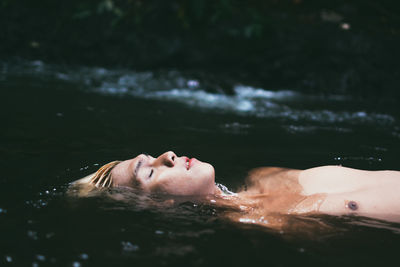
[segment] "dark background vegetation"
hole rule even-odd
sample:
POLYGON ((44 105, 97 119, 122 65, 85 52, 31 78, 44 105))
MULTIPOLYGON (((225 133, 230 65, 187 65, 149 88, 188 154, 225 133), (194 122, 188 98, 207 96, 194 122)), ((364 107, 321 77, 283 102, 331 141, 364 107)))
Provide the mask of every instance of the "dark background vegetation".
POLYGON ((62 64, 75 64, 126 67, 138 70, 150 69, 175 68, 182 70, 205 70, 216 77, 224 90, 230 93, 230 84, 239 82, 270 89, 291 89, 323 94, 350 94, 364 98, 379 97, 388 98, 399 97, 400 3, 395 0, 331 0, 327 1, 319 0, 162 0, 75 0, 65 1, 43 0, 0 0, 0 54, 2 58, 18 57, 62 64))

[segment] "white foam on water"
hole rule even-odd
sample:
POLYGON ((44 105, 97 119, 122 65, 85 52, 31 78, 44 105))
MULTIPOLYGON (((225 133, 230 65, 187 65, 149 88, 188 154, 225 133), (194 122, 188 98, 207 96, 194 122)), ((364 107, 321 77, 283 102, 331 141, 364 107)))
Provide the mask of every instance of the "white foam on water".
MULTIPOLYGON (((337 123, 376 123, 380 125, 391 124, 396 120, 391 116, 386 114, 373 113, 369 113, 363 110, 350 112, 351 111, 334 111, 325 109, 321 110, 309 110, 292 108, 287 105, 273 102, 275 98, 281 100, 286 96, 291 97, 297 97, 301 94, 290 91, 279 91, 275 92, 258 89, 254 89, 247 86, 243 92, 237 88, 235 90, 238 94, 232 95, 209 93, 202 90, 180 89, 176 89, 161 91, 145 92, 131 91, 129 92, 132 96, 154 99, 178 102, 193 107, 199 107, 204 109, 219 110, 235 113, 239 115, 251 115, 262 118, 266 118, 283 119, 296 122, 301 121, 306 121, 332 124, 337 123)), ((108 92, 113 93, 128 93, 127 89, 123 87, 118 90, 108 87, 108 92)))
MULTIPOLYGON (((295 122, 307 122, 327 124, 345 123, 350 124, 371 123, 375 125, 389 125, 394 123, 395 119, 388 114, 372 113, 364 110, 348 111, 336 111, 329 109, 329 105, 334 106, 335 101, 352 101, 343 96, 334 96, 322 98, 328 105, 323 109, 311 109, 315 99, 315 103, 322 101, 320 97, 301 94, 301 93, 289 90, 282 90, 274 91, 242 85, 234 86, 232 95, 218 92, 210 92, 206 90, 201 82, 178 71, 148 72, 136 72, 124 69, 110 69, 94 67, 87 67, 69 68, 61 66, 45 64, 41 61, 33 61, 14 64, 1 63, 1 72, 3 77, 9 74, 36 75, 41 75, 48 78, 76 83, 83 85, 91 92, 109 95, 129 96, 137 98, 150 99, 180 103, 190 107, 213 111, 233 113, 239 115, 282 120, 288 124, 295 122), (292 104, 293 100, 301 103, 306 101, 311 106, 299 108, 292 104)), ((291 127, 291 131, 308 131, 312 129, 299 128, 291 127)))
POLYGON ((275 99, 287 99, 293 97, 297 97, 301 96, 301 94, 294 91, 286 90, 276 91, 272 91, 266 90, 259 88, 254 88, 250 86, 235 86, 234 90, 237 96, 245 98, 254 98, 275 99))
POLYGON ((252 102, 247 99, 235 96, 231 96, 220 94, 209 93, 202 90, 180 89, 171 89, 173 90, 151 92, 144 95, 144 97, 153 99, 173 101, 182 103, 189 106, 205 108, 206 109, 233 111, 244 113, 253 112, 255 108, 252 102))

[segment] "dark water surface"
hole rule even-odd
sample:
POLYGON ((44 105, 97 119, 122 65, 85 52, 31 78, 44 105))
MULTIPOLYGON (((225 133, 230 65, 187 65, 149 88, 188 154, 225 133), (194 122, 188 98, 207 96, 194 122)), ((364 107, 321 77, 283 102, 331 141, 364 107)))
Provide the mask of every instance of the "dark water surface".
POLYGON ((192 199, 181 199, 173 206, 153 205, 148 203, 163 201, 125 191, 126 199, 120 201, 102 196, 82 199, 70 197, 65 194, 67 184, 92 172, 100 165, 115 159, 126 159, 143 152, 156 155, 168 150, 212 163, 216 169, 217 180, 233 190, 241 186, 247 171, 256 166, 280 166, 296 168, 307 168, 322 165, 335 164, 364 169, 399 169, 398 152, 400 148, 400 112, 395 100, 386 99, 364 102, 341 95, 323 96, 301 94, 290 90, 276 91, 272 88, 256 88, 237 84, 230 94, 208 89, 191 73, 173 70, 150 72, 135 72, 131 70, 56 66, 39 62, 0 62, 1 126, 0 139, 1 171, 0 178, 0 265, 33 266, 53 265, 58 266, 182 266, 235 265, 261 266, 324 265, 375 265, 397 261, 398 249, 400 245, 400 225, 354 217, 295 217, 306 226, 294 232, 280 232, 256 225, 230 222, 220 218, 218 209, 192 199), (321 223, 332 226, 330 231, 317 231, 321 223))

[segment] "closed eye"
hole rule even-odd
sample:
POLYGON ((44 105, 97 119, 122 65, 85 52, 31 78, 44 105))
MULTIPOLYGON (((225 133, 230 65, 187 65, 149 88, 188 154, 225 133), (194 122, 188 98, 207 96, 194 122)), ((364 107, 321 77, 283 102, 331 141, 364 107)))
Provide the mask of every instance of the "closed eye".
POLYGON ((153 176, 154 170, 152 168, 151 171, 149 175, 149 178, 151 178, 152 174, 153 176))

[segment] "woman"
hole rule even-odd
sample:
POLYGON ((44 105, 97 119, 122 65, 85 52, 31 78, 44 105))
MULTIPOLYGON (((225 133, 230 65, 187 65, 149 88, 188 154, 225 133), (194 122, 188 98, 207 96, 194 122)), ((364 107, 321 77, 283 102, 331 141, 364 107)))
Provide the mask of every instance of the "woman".
POLYGON ((75 182, 76 185, 87 185, 91 187, 124 187, 139 188, 145 192, 155 192, 179 196, 195 195, 202 196, 216 205, 228 206, 240 211, 227 215, 232 219, 243 222, 264 223, 269 220, 268 224, 274 224, 275 214, 314 214, 345 215, 352 214, 391 221, 400 222, 400 175, 400 171, 369 171, 359 170, 338 166, 325 166, 302 170, 268 167, 258 168, 250 171, 246 183, 246 188, 234 194, 215 184, 215 172, 213 166, 194 158, 190 159, 184 156, 179 157, 173 152, 169 151, 156 158, 143 154, 129 160, 111 162, 100 168, 97 172, 75 182))

